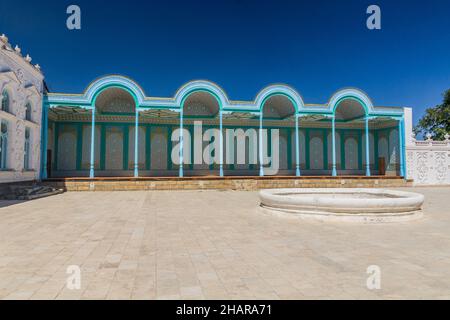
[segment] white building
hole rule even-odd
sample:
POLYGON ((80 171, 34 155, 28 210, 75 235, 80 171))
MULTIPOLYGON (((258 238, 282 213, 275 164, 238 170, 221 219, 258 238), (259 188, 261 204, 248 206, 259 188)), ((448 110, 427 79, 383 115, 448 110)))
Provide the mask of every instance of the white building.
POLYGON ((0 111, 0 124, 1 128, 0 139, 0 183, 35 180, 39 180, 41 153, 41 135, 42 101, 44 86, 44 77, 38 65, 32 65, 30 55, 23 56, 19 47, 10 45, 7 37, 3 35, 0 38, 0 96, 1 100, 0 111))

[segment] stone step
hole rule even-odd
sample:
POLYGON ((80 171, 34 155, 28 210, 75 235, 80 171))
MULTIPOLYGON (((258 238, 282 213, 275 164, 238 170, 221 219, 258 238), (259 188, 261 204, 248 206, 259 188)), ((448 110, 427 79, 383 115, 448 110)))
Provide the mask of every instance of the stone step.
POLYGON ((148 190, 237 190, 255 191, 261 189, 286 188, 374 188, 403 187, 412 186, 412 181, 399 178, 367 178, 365 179, 360 177, 354 178, 304 178, 279 179, 275 178, 270 179, 255 177, 254 178, 216 179, 184 179, 176 180, 172 178, 168 179, 161 178, 156 180, 148 179, 106 179, 62 179, 45 181, 44 184, 67 191, 115 191, 148 190))

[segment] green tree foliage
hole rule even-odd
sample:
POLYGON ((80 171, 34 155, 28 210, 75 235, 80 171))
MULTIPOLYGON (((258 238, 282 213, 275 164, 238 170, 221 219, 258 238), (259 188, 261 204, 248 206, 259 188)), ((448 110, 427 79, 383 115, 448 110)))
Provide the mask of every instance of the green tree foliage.
POLYGON ((430 133, 433 140, 444 140, 445 134, 450 133, 450 88, 443 95, 443 103, 434 107, 426 109, 425 114, 419 121, 417 126, 413 129, 416 135, 430 133))

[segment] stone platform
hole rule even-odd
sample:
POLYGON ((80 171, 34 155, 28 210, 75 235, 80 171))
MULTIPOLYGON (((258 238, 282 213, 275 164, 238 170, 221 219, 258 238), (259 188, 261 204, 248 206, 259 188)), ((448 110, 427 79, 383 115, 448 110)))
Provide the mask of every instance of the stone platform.
POLYGON ((270 177, 238 176, 230 177, 204 176, 202 177, 141 177, 137 178, 125 177, 98 177, 93 179, 87 178, 61 178, 47 179, 43 183, 57 188, 61 188, 67 191, 119 191, 142 190, 240 190, 253 191, 263 189, 286 188, 380 188, 403 187, 412 186, 412 181, 406 180, 401 177, 377 176, 368 177, 354 176, 341 176, 337 177, 323 176, 305 176, 301 177, 283 176, 270 177))

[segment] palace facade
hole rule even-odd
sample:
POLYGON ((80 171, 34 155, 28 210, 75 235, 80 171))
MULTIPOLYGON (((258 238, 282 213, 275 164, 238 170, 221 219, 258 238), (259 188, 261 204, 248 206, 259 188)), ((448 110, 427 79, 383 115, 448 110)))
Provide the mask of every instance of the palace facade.
POLYGON ((318 105, 306 104, 299 93, 290 86, 279 84, 269 86, 260 91, 253 101, 232 101, 218 85, 208 81, 192 81, 182 86, 173 97, 148 97, 137 83, 124 76, 112 75, 96 79, 81 94, 48 93, 44 99, 44 139, 46 154, 43 161, 47 163, 43 177, 116 176, 142 177, 147 176, 185 176, 202 175, 215 176, 266 175, 266 168, 277 154, 279 163, 278 170, 271 174, 287 176, 316 175, 393 175, 404 176, 405 109, 396 107, 376 107, 363 91, 353 88, 344 89, 334 93, 326 104, 318 105), (190 143, 197 129, 201 130, 201 150, 205 150, 215 160, 199 162, 193 159, 195 142, 190 143), (239 129, 246 133, 240 146, 235 134, 239 129), (235 159, 240 148, 245 150, 245 162, 235 159), (275 145, 271 136, 273 129, 278 129, 279 142, 275 145), (219 134, 212 137, 207 136, 211 128, 216 128, 219 134), (174 161, 174 151, 180 155, 180 161, 174 161), (252 132, 257 133, 256 148, 253 137, 252 132), (255 163, 250 161, 256 153, 257 157, 255 163))
POLYGON ((224 90, 213 82, 201 80, 187 82, 171 97, 149 97, 135 81, 120 75, 111 75, 99 78, 89 84, 84 92, 73 94, 47 92, 39 66, 32 66, 30 56, 23 57, 18 47, 13 49, 6 37, 1 36, 0 91, 2 95, 2 108, 0 118, 2 124, 0 181, 43 179, 54 177, 86 177, 219 176, 309 176, 314 175, 337 176, 357 175, 364 176, 378 175, 405 176, 405 150, 412 128, 411 108, 376 106, 367 94, 357 88, 346 88, 335 92, 325 104, 307 104, 296 89, 284 84, 275 84, 262 89, 252 101, 231 101, 224 90), (270 163, 276 158, 278 162, 276 172, 269 171, 270 163), (196 159, 196 147, 205 153, 196 159), (180 158, 174 161, 174 153, 180 158), (275 132, 278 138, 274 144, 275 132))

